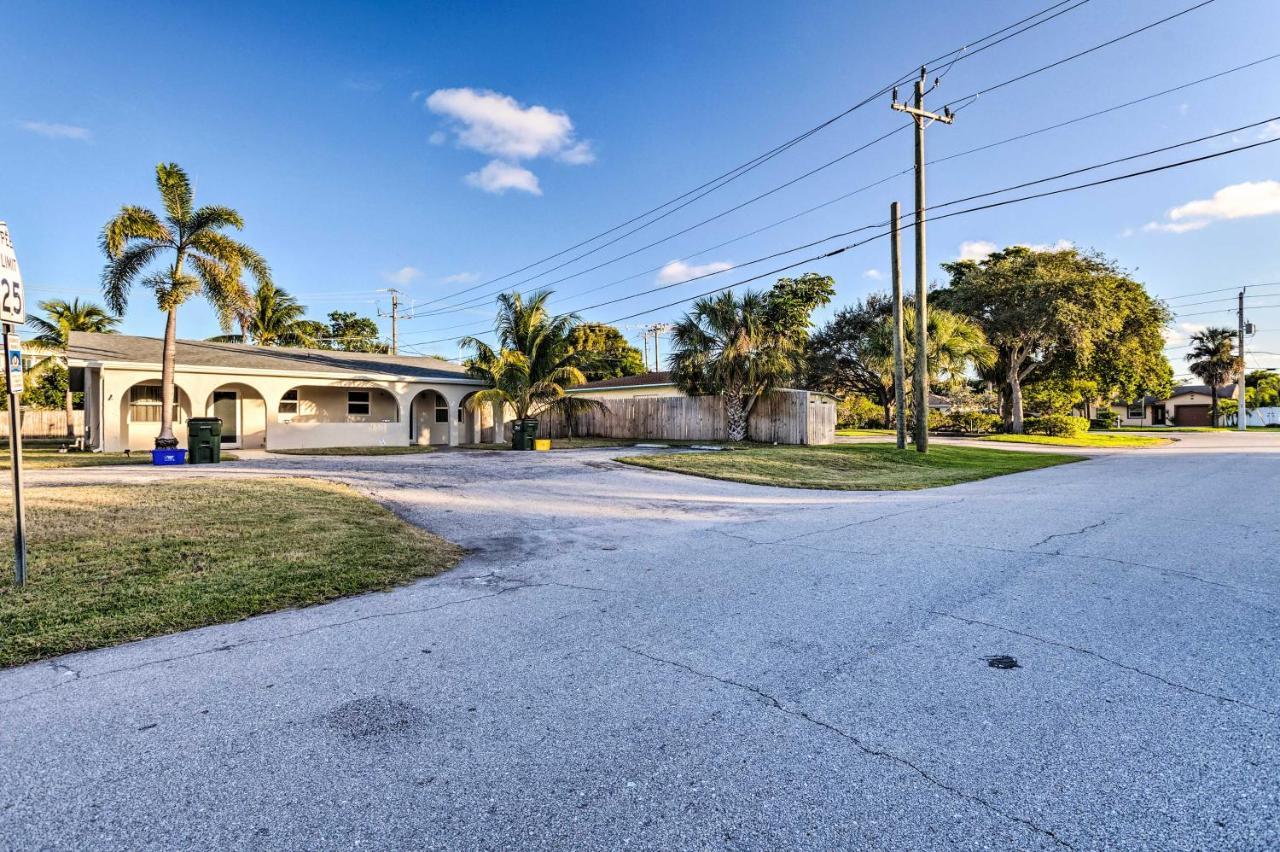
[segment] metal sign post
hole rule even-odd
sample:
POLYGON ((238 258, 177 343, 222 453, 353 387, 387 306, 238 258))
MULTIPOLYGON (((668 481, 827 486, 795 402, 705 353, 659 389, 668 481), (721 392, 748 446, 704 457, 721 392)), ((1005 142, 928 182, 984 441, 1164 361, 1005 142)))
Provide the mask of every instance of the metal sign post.
POLYGON ((14 492, 15 526, 14 540, 15 552, 15 581, 18 586, 25 585, 27 570, 25 515, 22 479, 22 448, 20 398, 23 388, 22 357, 19 340, 13 328, 25 322, 25 296, 16 256, 5 223, 0 221, 0 322, 2 326, 6 366, 5 373, 8 398, 10 435, 9 441, 14 492))

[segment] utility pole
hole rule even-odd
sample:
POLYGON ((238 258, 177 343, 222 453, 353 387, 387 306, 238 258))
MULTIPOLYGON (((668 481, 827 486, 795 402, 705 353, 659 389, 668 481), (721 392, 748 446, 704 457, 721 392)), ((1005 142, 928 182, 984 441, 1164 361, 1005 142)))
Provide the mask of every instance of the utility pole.
POLYGON ((928 403, 929 391, 927 329, 927 292, 925 222, 925 174, 924 131, 928 124, 937 121, 947 124, 952 123, 953 117, 948 107, 941 115, 924 110, 924 100, 926 93, 927 69, 922 67, 915 85, 914 103, 910 106, 898 102, 896 87, 893 93, 892 109, 903 112, 911 116, 915 124, 915 252, 916 276, 915 299, 916 321, 914 388, 914 397, 916 420, 916 450, 926 454, 928 445, 928 403))
POLYGON ((890 227, 892 293, 893 299, 893 353, 896 443, 898 449, 905 449, 907 440, 906 409, 903 298, 901 272, 901 256, 899 235, 900 213, 900 203, 895 201, 890 204, 890 227))
MULTIPOLYGON (((652 334, 653 338, 654 370, 656 372, 661 370, 659 350, 659 340, 662 333, 667 331, 671 328, 670 324, 664 323, 654 323, 645 328, 646 339, 647 341, 647 335, 652 334)), ((646 356, 647 354, 647 345, 646 347, 646 356)))
POLYGON ((1239 365, 1237 384, 1238 404, 1237 409, 1238 431, 1247 431, 1245 372, 1245 343, 1246 325, 1244 315, 1245 288, 1242 288, 1238 295, 1238 343, 1239 365))
POLYGON ((390 294, 391 306, 390 313, 384 314, 379 307, 378 314, 381 317, 389 317, 391 322, 391 354, 395 355, 398 354, 398 320, 410 318, 410 312, 406 312, 405 316, 399 313, 399 298, 400 294, 398 290, 391 288, 385 291, 390 294))

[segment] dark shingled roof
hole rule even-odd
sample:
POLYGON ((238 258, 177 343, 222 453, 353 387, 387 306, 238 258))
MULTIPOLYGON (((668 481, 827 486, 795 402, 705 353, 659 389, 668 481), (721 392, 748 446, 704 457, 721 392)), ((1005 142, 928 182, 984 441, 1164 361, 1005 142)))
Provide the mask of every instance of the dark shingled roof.
MULTIPOLYGON (((232 372, 238 369, 275 370, 290 372, 348 372, 363 376, 376 375, 424 380, 463 379, 483 383, 467 376, 462 366, 434 358, 283 347, 261 347, 243 344, 185 340, 178 340, 176 358, 179 369, 192 366, 222 368, 232 372)), ((121 362, 160 365, 163 342, 161 338, 72 331, 66 356, 73 362, 121 362)))
POLYGON ((666 385, 673 384, 670 371, 661 371, 657 372, 648 372, 631 376, 618 377, 586 383, 571 388, 571 390, 589 390, 656 385, 666 385))

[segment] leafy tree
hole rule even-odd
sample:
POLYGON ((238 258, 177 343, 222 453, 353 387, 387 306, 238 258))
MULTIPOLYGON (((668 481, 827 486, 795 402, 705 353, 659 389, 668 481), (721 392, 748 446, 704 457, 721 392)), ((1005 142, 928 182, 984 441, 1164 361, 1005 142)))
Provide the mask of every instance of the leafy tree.
POLYGON ((284 290, 267 281, 259 284, 253 293, 250 305, 238 318, 242 330, 240 334, 219 336, 211 339, 222 342, 249 342, 258 346, 286 346, 315 347, 318 343, 313 333, 317 324, 327 335, 328 329, 321 324, 303 320, 305 307, 284 290))
MULTIPOLYGON (((476 408, 484 404, 501 403, 514 409, 516 419, 525 419, 548 408, 565 408, 577 404, 566 401, 565 388, 586 382, 586 378, 578 365, 578 356, 573 347, 573 334, 579 322, 575 314, 552 315, 545 307, 552 291, 544 290, 531 294, 527 299, 519 292, 504 293, 498 296, 498 313, 495 325, 498 341, 497 350, 475 337, 465 337, 460 343, 474 353, 465 364, 471 374, 488 382, 489 387, 472 395, 468 402, 469 407, 476 408)), ((586 401, 586 405, 595 405, 596 401, 586 401)))
POLYGON ((835 285, 830 277, 808 274, 798 279, 781 278, 769 292, 746 291, 739 297, 730 292, 698 300, 673 329, 672 378, 679 388, 689 394, 716 394, 724 397, 729 440, 740 441, 746 438, 748 417, 760 396, 794 378, 801 371, 812 311, 830 301, 835 285))
POLYGON ((888 425, 881 418, 882 412, 880 406, 862 394, 851 393, 840 400, 837 406, 837 428, 860 428, 871 425, 882 428, 888 425))
MULTIPOLYGON (((75 299, 69 302, 57 298, 40 302, 39 306, 46 316, 30 316, 26 323, 36 331, 35 340, 46 348, 56 352, 36 363, 33 379, 42 389, 39 393, 46 403, 49 395, 62 385, 62 404, 66 413, 68 438, 75 439, 74 416, 74 400, 67 373, 65 352, 72 332, 113 333, 120 320, 97 305, 75 299), (44 372, 53 370, 55 366, 61 368, 62 378, 45 381, 44 372)), ((56 408, 56 404, 35 406, 56 408)))
POLYGON ((610 378, 642 374, 645 370, 642 353, 628 342, 624 335, 616 327, 602 323, 582 323, 574 328, 570 342, 579 359, 580 368, 588 381, 597 381, 610 378))
POLYGON ((1023 431, 1023 384, 1030 379, 1055 376, 1094 380, 1108 392, 1128 396, 1167 392, 1172 374, 1162 354, 1163 340, 1158 332, 1169 321, 1168 309, 1103 255, 1082 253, 1074 248, 1057 251, 1037 251, 1019 245, 992 253, 979 262, 968 260, 942 264, 950 277, 949 286, 936 292, 937 305, 971 317, 982 327, 998 355, 990 376, 999 382, 1007 429, 1018 434, 1023 431))
POLYGON ((1051 415, 1069 416, 1075 408, 1084 408, 1088 402, 1098 399, 1098 384, 1092 381, 1055 376, 1028 383, 1024 386, 1024 405, 1028 414, 1040 417, 1051 415))
MULTIPOLYGON (((833 393, 861 392, 881 407, 885 424, 892 422, 892 409, 894 402, 892 300, 883 293, 869 295, 865 301, 840 311, 831 322, 814 335, 809 349, 809 375, 811 384, 833 393)), ((942 309, 932 309, 928 318, 928 365, 931 383, 941 378, 963 382, 967 369, 988 367, 994 362, 995 354, 980 328, 967 318, 942 309)), ((904 371, 909 385, 913 378, 915 345, 915 306, 909 301, 904 304, 904 371)))
POLYGON ((1253 370, 1247 374, 1245 379, 1248 408, 1252 409, 1268 407, 1280 406, 1280 373, 1270 369, 1253 370))
POLYGON ((1209 385, 1212 403, 1212 410, 1215 426, 1221 415, 1218 403, 1220 386, 1230 382, 1238 373, 1240 362, 1234 348, 1237 331, 1227 328, 1211 327, 1191 335, 1192 349, 1185 355, 1190 372, 1209 385))
POLYGON ((167 315, 162 355, 162 396, 160 432, 156 439, 156 448, 172 448, 178 443, 172 431, 177 310, 187 299, 200 292, 211 303, 225 333, 249 306, 250 296, 241 278, 245 269, 260 283, 271 281, 269 266, 254 249, 223 234, 225 228, 243 229, 243 219, 235 209, 222 206, 195 207, 193 192, 187 174, 175 163, 157 165, 156 180, 165 214, 163 218, 145 207, 126 205, 104 226, 99 243, 108 260, 101 277, 107 305, 116 315, 124 315, 132 286, 138 283, 154 292, 158 308, 167 315))
POLYGON ((329 326, 323 348, 357 352, 389 353, 389 345, 381 341, 378 326, 374 320, 348 311, 333 311, 328 314, 329 326))

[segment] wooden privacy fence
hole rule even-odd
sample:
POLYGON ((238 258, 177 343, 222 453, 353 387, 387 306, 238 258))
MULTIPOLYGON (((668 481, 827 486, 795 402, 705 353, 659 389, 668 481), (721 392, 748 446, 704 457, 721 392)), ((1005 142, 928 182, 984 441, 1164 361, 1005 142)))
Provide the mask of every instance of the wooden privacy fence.
MULTIPOLYGON (((574 417, 572 436, 611 438, 631 440, 694 440, 721 441, 727 439, 727 422, 722 398, 717 396, 686 397, 675 396, 615 399, 599 398, 604 408, 584 412, 574 417)), ((748 422, 748 440, 784 444, 829 444, 834 442, 836 407, 833 399, 826 395, 800 390, 777 390, 757 400, 748 422)), ((540 418, 539 435, 555 438, 570 436, 565 417, 544 413, 540 418)))
MULTIPOLYGON (((65 410, 43 410, 25 409, 21 411, 22 419, 22 437, 27 438, 65 438, 67 434, 67 420, 65 410)), ((83 434, 84 413, 81 409, 74 412, 73 422, 76 436, 83 434)), ((0 437, 9 437, 9 425, 8 414, 0 418, 0 437)))

